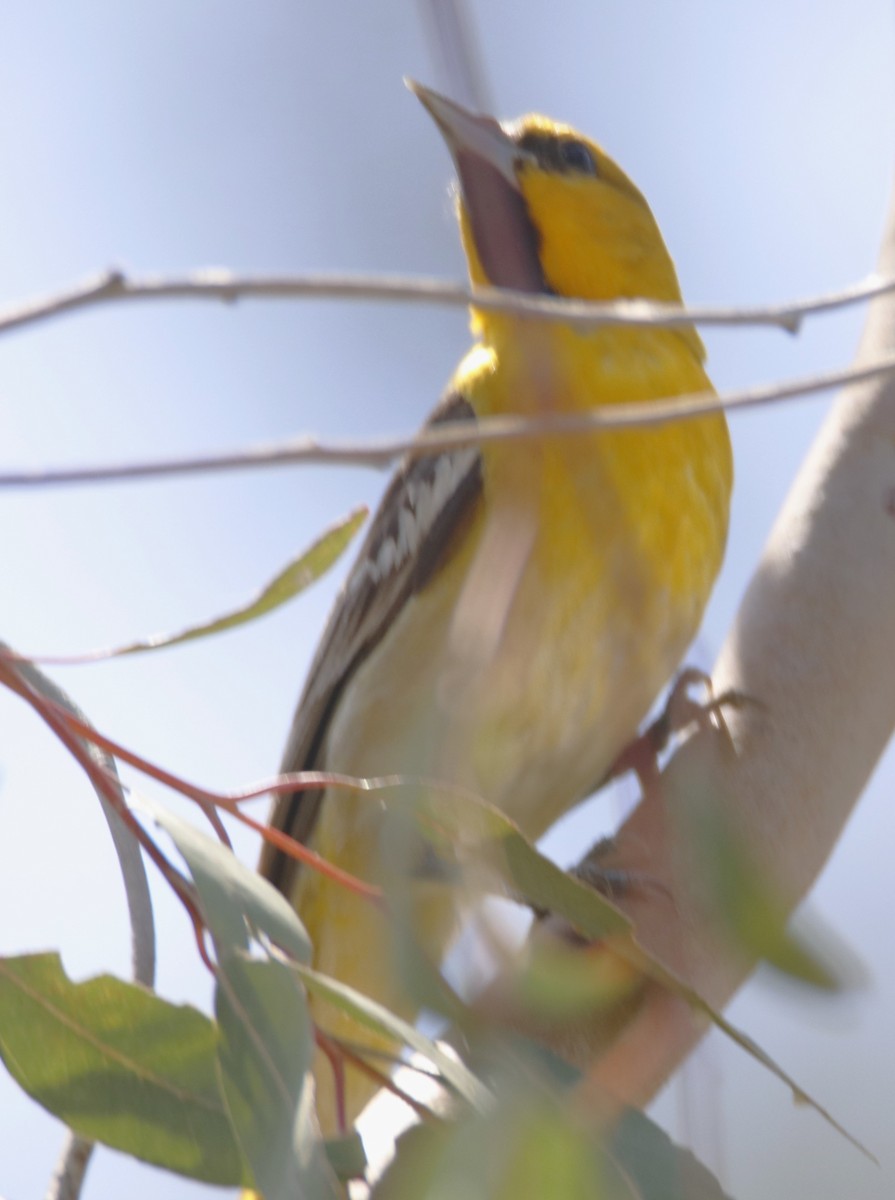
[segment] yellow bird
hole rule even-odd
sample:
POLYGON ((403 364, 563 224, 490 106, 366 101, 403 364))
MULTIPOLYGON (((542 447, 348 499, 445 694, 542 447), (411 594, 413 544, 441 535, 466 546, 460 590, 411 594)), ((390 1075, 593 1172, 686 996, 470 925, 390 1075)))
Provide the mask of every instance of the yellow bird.
MULTIPOLYGON (((694 636, 724 553, 733 467, 726 423, 719 414, 647 428, 485 444, 405 461, 391 482, 329 621, 297 709, 281 769, 330 771, 363 777, 395 775, 435 778, 470 789, 506 812, 532 840, 593 790, 628 743, 694 636)), ((501 125, 412 84, 446 139, 458 173, 460 230, 472 283, 599 301, 632 298, 680 302, 675 268, 645 198, 601 148, 569 127, 535 114, 501 125)), ((711 390, 700 339, 693 328, 574 327, 472 308, 473 343, 426 426, 508 414, 540 416, 711 390)), ((314 941, 316 967, 412 1018, 390 954, 389 919, 383 910, 265 844, 259 867, 293 902, 314 941)), ((374 797, 331 789, 280 798, 271 822, 355 876, 377 883, 396 868, 381 847, 382 805, 374 797)), ((417 933, 430 956, 440 960, 456 928, 455 904, 422 853, 407 872, 417 933)), ((385 1047, 347 1017, 319 1003, 313 1010, 318 1029, 347 1044, 385 1047)), ((339 1126, 334 1072, 322 1056, 316 1067, 320 1121, 326 1133, 339 1126)), ((349 1065, 344 1096, 347 1121, 352 1121, 375 1088, 349 1065)))

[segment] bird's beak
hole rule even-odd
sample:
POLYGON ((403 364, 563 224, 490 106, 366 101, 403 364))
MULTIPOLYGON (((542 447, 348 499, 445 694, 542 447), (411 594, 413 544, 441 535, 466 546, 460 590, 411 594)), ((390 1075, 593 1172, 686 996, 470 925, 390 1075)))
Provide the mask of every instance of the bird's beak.
POLYGON ((515 167, 527 157, 494 118, 470 112, 454 102, 411 80, 406 84, 431 114, 445 139, 456 167, 477 253, 488 280, 494 286, 535 292, 547 290, 538 254, 539 237, 530 220, 515 167))
POLYGON ((407 86, 417 97, 437 123, 459 169, 458 157, 468 155, 487 163, 505 179, 513 188, 518 189, 515 167, 516 158, 521 157, 514 144, 497 121, 492 117, 473 113, 445 97, 408 78, 407 86))

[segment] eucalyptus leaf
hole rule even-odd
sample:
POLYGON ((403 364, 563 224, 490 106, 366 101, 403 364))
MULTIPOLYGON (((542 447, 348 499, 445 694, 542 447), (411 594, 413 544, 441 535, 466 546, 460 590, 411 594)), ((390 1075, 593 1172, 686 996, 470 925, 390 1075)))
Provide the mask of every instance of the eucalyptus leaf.
POLYGON ((313 1038, 305 995, 292 971, 283 963, 274 960, 260 961, 235 953, 219 965, 215 1007, 221 1034, 219 1056, 221 1087, 238 1142, 252 1170, 256 1187, 267 1200, 295 1200, 296 1195, 311 1200, 338 1196, 336 1180, 324 1153, 316 1120, 312 1074, 313 1038))
POLYGON ((144 811, 168 833, 186 862, 197 888, 203 912, 221 958, 231 951, 248 949, 250 927, 262 932, 291 956, 302 962, 310 962, 311 947, 308 935, 291 905, 275 887, 244 864, 216 838, 209 835, 142 795, 133 802, 134 811, 144 811))
POLYGON ((118 657, 167 648, 230 630, 266 615, 292 599, 323 575, 341 556, 367 517, 367 509, 363 507, 355 510, 332 526, 283 568, 246 603, 221 615, 172 633, 159 633, 117 647, 89 652, 77 657, 93 660, 118 657))
POLYGON ((377 1002, 339 981, 301 965, 295 965, 294 969, 311 994, 319 997, 350 1016, 359 1024, 400 1044, 408 1046, 430 1061, 456 1092, 478 1111, 485 1111, 491 1104, 492 1098, 487 1088, 458 1060, 446 1052, 433 1040, 377 1002))
POLYGON ((78 1134, 167 1169, 209 1183, 238 1187, 249 1179, 220 1094, 217 1077, 217 1032, 214 1023, 192 1007, 170 1004, 145 988, 105 975, 76 984, 66 976, 57 953, 50 953, 0 959, 0 1054, 13 1077, 29 1095, 78 1134))

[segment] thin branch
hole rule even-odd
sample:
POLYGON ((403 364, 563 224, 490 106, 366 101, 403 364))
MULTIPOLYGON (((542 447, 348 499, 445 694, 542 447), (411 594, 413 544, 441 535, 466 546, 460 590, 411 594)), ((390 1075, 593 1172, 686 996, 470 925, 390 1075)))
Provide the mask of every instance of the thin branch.
MULTIPOLYGON (((370 1051, 368 1047, 354 1047, 348 1042, 333 1035, 324 1033, 318 1026, 315 1033, 316 1043, 327 1057, 334 1072, 336 1068, 335 1055, 348 1062, 375 1083, 379 1089, 385 1089, 413 1110, 420 1121, 430 1121, 438 1117, 429 1106, 415 1098, 398 1083, 392 1075, 378 1069, 369 1061, 370 1051)), ((436 1086, 441 1084, 441 1077, 432 1075, 395 1056, 389 1056, 389 1066, 399 1065, 403 1071, 415 1070, 435 1082, 436 1086)), ((340 1127, 345 1128, 344 1116, 340 1127)))
MULTIPOLYGON (((347 889, 375 903, 382 899, 382 890, 342 870, 316 852, 283 833, 241 811, 240 806, 245 800, 326 786, 356 792, 372 792, 378 789, 407 786, 408 779, 399 776, 365 779, 331 773, 302 772, 278 776, 259 785, 234 792, 218 793, 194 785, 146 759, 101 733, 70 708, 35 690, 24 677, 21 661, 0 642, 0 682, 24 698, 33 707, 79 761, 96 789, 109 798, 109 784, 121 789, 116 776, 110 776, 92 752, 83 757, 81 747, 113 756, 198 804, 206 815, 215 807, 223 809, 288 855, 334 880, 347 889)), ((186 880, 168 861, 122 801, 117 810, 184 905, 198 933, 201 923, 186 880)))
POLYGON ((0 335, 79 310, 113 302, 183 299, 233 303, 241 299, 294 300, 304 298, 405 302, 464 307, 474 304, 476 308, 586 327, 617 325, 673 327, 697 324, 703 326, 772 326, 795 334, 806 317, 853 305, 895 290, 895 279, 874 276, 836 292, 786 304, 737 308, 700 306, 689 308, 638 300, 598 303, 542 296, 496 288, 473 289, 465 285, 430 277, 325 273, 241 276, 222 268, 205 268, 182 276, 129 278, 121 269, 111 269, 68 290, 0 311, 0 335))
POLYGON ((66 1134, 65 1141, 45 1195, 45 1200, 79 1200, 86 1172, 95 1144, 69 1130, 66 1134))
POLYGON ((583 433, 663 425, 676 420, 691 419, 721 410, 731 411, 763 406, 895 374, 895 355, 887 355, 870 364, 793 380, 789 383, 759 386, 721 395, 708 392, 630 403, 621 403, 577 413, 553 413, 538 417, 509 416, 484 418, 476 422, 447 422, 413 435, 353 443, 323 442, 306 436, 240 450, 175 457, 73 467, 40 468, 0 472, 0 489, 124 481, 233 470, 291 465, 328 465, 388 467, 404 454, 421 457, 463 447, 530 438, 564 437, 583 433))
POLYGON ((489 88, 480 44, 466 0, 455 0, 447 4, 440 0, 418 0, 418 6, 425 39, 441 85, 439 89, 463 105, 482 113, 493 113, 496 107, 489 88))
POLYGON ((5 644, 0 643, 0 684, 21 697, 47 725, 84 771, 96 791, 100 793, 153 861, 186 910, 198 934, 203 925, 193 898, 191 886, 181 873, 171 864, 138 822, 128 806, 124 803, 121 785, 116 775, 112 775, 92 751, 94 746, 113 754, 105 740, 91 725, 80 720, 69 707, 59 703, 26 679, 14 658, 6 652, 5 644))

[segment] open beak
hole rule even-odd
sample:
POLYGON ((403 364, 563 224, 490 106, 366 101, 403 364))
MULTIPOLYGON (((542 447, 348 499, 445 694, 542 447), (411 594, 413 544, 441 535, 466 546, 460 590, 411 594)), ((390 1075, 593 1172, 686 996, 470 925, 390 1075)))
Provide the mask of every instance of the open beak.
POLYGON ((407 86, 419 98, 439 127, 454 161, 478 256, 490 285, 532 292, 548 291, 538 254, 538 235, 529 216, 515 167, 527 158, 498 122, 491 117, 470 112, 454 102, 408 79, 407 86))

